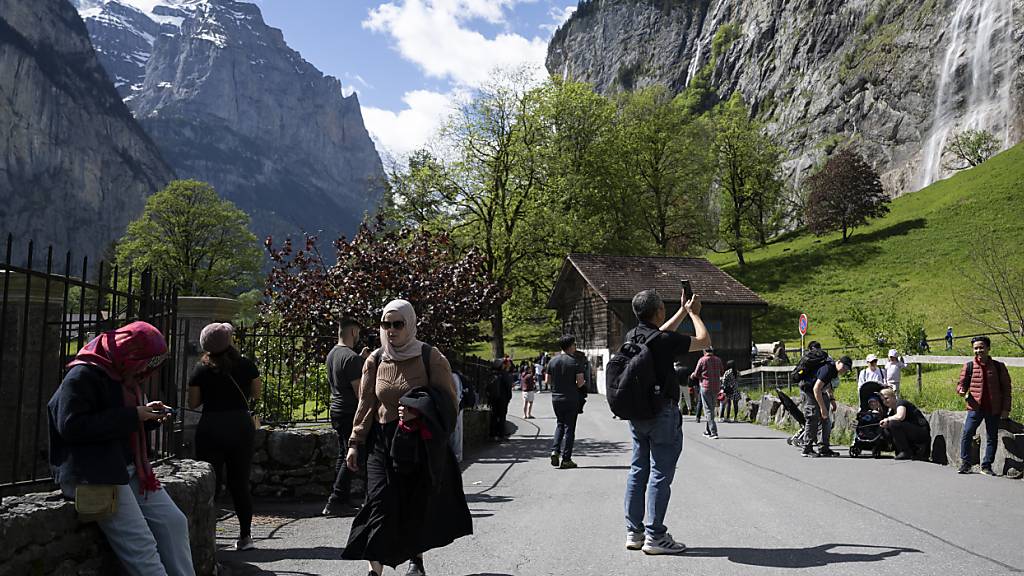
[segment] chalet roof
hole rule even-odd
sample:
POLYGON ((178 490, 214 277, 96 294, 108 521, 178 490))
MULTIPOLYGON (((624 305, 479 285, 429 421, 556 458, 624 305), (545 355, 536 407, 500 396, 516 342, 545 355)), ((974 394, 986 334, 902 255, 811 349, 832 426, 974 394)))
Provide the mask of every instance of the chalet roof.
POLYGON ((681 278, 689 280, 695 292, 700 295, 703 303, 724 305, 767 306, 767 301, 704 258, 612 256, 592 254, 569 254, 566 259, 548 302, 548 308, 558 308, 563 298, 562 292, 567 288, 570 275, 574 270, 607 302, 630 302, 636 293, 653 287, 665 298, 679 298, 681 278))

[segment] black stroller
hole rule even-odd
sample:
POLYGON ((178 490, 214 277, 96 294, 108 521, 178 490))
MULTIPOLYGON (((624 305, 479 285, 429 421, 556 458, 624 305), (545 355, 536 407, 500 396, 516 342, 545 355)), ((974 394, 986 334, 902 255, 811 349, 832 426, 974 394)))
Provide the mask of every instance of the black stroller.
POLYGON ((805 427, 806 419, 802 412, 794 401, 778 387, 776 387, 776 392, 784 408, 790 415, 800 426, 800 430, 788 439, 787 437, 787 444, 803 449, 807 444, 805 427))
POLYGON ((880 458, 882 451, 892 451, 892 442, 888 431, 882 428, 879 423, 885 416, 885 411, 873 412, 868 407, 870 398, 879 394, 884 386, 877 382, 865 382, 859 390, 860 409, 857 415, 853 443, 848 450, 851 457, 857 457, 863 452, 870 450, 874 458, 880 458))

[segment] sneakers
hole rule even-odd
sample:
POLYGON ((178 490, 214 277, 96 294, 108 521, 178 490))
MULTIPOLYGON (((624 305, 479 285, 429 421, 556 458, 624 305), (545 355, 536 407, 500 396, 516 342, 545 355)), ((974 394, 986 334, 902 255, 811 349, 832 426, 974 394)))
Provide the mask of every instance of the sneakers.
POLYGON ((680 554, 686 550, 685 544, 675 541, 671 535, 667 532, 656 539, 646 538, 644 543, 641 548, 644 553, 650 555, 675 554, 680 554))
POLYGON ((640 550, 645 542, 645 538, 644 533, 640 533, 629 531, 627 531, 626 540, 626 549, 631 550, 640 550))
POLYGON ((703 434, 703 436, 710 438, 712 437, 712 435, 709 431, 705 431, 703 434))
POLYGON ((823 457, 838 457, 839 453, 830 449, 821 449, 818 454, 823 457))
POLYGON ((802 457, 813 458, 817 458, 821 455, 813 450, 814 449, 807 450, 806 449, 801 453, 802 457))
POLYGON ((243 551, 256 549, 251 536, 246 536, 238 539, 235 544, 235 551, 243 551))
POLYGON ((423 566, 423 562, 422 558, 415 558, 410 561, 408 572, 406 572, 406 576, 426 576, 425 571, 423 566))
POLYGON ((983 464, 980 470, 982 475, 996 476, 990 464, 986 465, 987 464, 983 464))
POLYGON ((713 433, 709 435, 709 438, 713 439, 717 439, 720 437, 716 434, 713 433))
POLYGON ((958 474, 970 474, 972 469, 972 465, 967 462, 963 462, 960 466, 958 470, 958 474))
POLYGON ((913 456, 908 452, 901 452, 897 454, 896 454, 894 458, 894 460, 902 461, 905 460, 912 460, 913 456))
POLYGON ((555 452, 553 452, 550 457, 550 462, 553 467, 559 467, 559 453, 555 452))
POLYGON ((321 512, 321 516, 344 517, 353 516, 358 513, 359 508, 348 503, 339 503, 329 500, 321 512))
POLYGON ((563 459, 559 467, 561 469, 572 469, 577 468, 577 464, 570 459, 566 458, 568 459, 563 459))

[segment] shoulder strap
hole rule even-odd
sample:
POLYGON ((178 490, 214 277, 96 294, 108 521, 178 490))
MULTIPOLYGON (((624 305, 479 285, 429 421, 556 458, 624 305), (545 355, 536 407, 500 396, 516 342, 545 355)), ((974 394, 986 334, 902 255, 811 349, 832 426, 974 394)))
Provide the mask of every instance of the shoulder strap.
POLYGON ((431 382, 430 373, 430 366, 432 351, 432 346, 426 343, 423 343, 421 353, 422 359, 425 369, 428 386, 431 382))
POLYGON ((232 382, 238 391, 242 398, 244 403, 247 408, 251 409, 249 400, 244 393, 240 386, 230 373, 229 371, 225 373, 232 382))
POLYGON ((973 375, 973 371, 974 361, 973 359, 968 361, 965 365, 965 383, 968 388, 971 386, 971 382, 973 375))

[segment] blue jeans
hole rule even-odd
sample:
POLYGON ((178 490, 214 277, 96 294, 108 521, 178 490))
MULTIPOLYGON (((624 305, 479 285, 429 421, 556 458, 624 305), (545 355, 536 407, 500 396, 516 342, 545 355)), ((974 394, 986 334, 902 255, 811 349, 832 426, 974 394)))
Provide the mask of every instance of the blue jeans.
POLYGON ((633 443, 631 467, 627 480, 625 496, 625 517, 627 530, 634 533, 646 532, 648 537, 657 538, 667 531, 664 521, 671 493, 671 486, 683 443, 680 413, 675 403, 670 403, 654 419, 629 421, 633 443), (648 523, 644 525, 645 511, 645 496, 648 523))
MULTIPOLYGON (((143 495, 139 494, 139 482, 133 466, 129 466, 130 483, 117 488, 117 511, 109 518, 98 522, 99 527, 127 572, 132 576, 195 576, 191 554, 187 519, 163 488, 143 495)), ((63 493, 73 497, 75 485, 62 485, 63 493)))
POLYGON ((962 462, 969 463, 970 451, 974 436, 983 420, 985 425, 987 434, 985 453, 982 461, 983 465, 991 465, 995 458, 998 439, 998 426, 1000 418, 998 414, 990 414, 975 410, 970 410, 967 414, 960 441, 960 457, 962 462))

